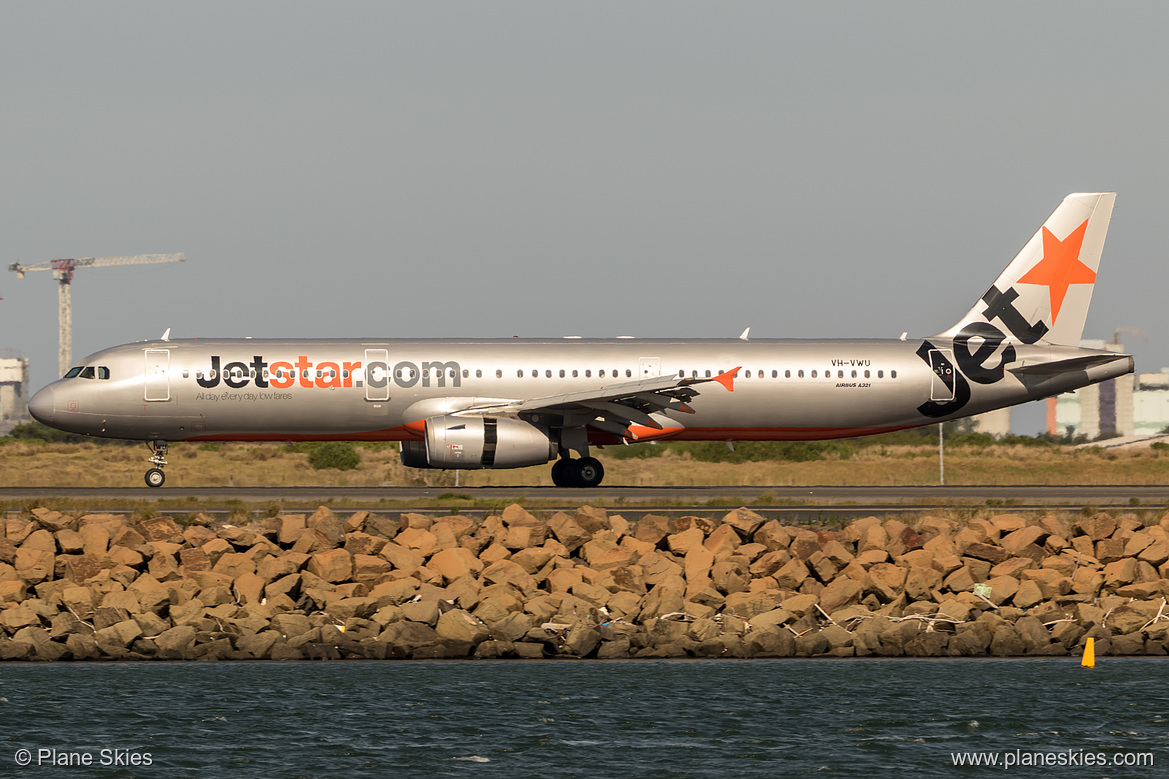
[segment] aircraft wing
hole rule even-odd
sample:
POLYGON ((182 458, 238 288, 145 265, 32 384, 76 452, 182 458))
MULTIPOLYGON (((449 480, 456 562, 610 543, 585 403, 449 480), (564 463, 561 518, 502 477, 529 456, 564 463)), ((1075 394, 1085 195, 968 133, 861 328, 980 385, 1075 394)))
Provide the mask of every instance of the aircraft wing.
POLYGON ((458 412, 474 414, 493 411, 520 414, 549 413, 564 417, 563 427, 593 427, 623 438, 636 439, 637 435, 630 430, 631 424, 661 430, 664 426, 650 415, 669 409, 694 414, 688 403, 700 393, 696 386, 716 381, 733 392, 733 378, 741 368, 737 367, 711 378, 686 378, 670 375, 613 384, 592 390, 477 406, 458 412))

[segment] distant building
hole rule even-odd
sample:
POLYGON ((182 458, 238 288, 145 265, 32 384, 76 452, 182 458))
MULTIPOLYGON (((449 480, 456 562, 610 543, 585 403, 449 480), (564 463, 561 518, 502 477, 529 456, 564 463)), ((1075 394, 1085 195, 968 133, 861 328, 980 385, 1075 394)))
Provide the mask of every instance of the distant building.
POLYGON ((27 359, 18 357, 0 357, 0 435, 8 435, 15 426, 30 422, 27 405, 28 399, 29 371, 27 359))
POLYGON ((974 431, 991 435, 996 438, 1003 438, 1009 436, 1011 432, 1011 408, 1007 407, 984 413, 973 417, 974 431))

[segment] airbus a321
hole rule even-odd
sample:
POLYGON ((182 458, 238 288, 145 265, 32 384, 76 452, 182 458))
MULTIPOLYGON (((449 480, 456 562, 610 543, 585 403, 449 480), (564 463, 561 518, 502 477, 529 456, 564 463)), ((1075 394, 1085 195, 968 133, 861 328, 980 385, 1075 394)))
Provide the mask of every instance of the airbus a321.
POLYGON ((450 469, 517 468, 555 461, 551 477, 557 486, 596 487, 603 479, 602 463, 590 455, 590 447, 657 440, 697 441, 815 440, 862 436, 932 424, 1051 396, 1133 372, 1131 356, 1079 347, 1115 197, 1113 193, 1069 194, 967 314, 947 330, 925 339, 803 340, 681 339, 339 339, 335 340, 167 339, 118 346, 93 353, 31 398, 30 413, 40 422, 65 431, 99 437, 146 440, 152 450, 146 484, 162 486, 168 441, 399 441, 401 461, 408 467, 450 469))

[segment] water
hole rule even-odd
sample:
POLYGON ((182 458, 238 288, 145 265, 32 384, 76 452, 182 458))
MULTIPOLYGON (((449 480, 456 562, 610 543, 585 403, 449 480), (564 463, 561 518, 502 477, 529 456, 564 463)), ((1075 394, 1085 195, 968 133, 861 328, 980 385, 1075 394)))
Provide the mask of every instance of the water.
POLYGON ((1122 760, 1155 760, 1152 767, 1012 769, 1011 776, 1160 776, 1169 768, 1169 659, 1103 659, 1090 671, 1073 659, 1023 660, 770 660, 572 662, 443 662, 8 664, 0 665, 0 776, 225 777, 738 777, 1002 774, 1003 768, 954 768, 951 754, 964 751, 1023 752, 1120 754, 1122 760), (35 761, 31 768, 16 767, 21 748, 35 761), (96 767, 60 766, 86 758, 96 767))

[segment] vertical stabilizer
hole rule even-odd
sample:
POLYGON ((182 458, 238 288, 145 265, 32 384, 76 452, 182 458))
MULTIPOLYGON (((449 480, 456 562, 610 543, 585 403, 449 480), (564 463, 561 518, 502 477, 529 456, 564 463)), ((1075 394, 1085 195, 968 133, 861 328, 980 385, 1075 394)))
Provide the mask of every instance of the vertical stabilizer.
POLYGON ((1077 346, 1081 339, 1116 193, 1079 193, 1068 195, 1018 254, 998 279, 962 320, 939 337, 953 337, 961 331, 974 332, 988 324, 1004 328, 1011 334, 1010 338, 1024 343, 1044 342, 1053 344, 1077 346))

